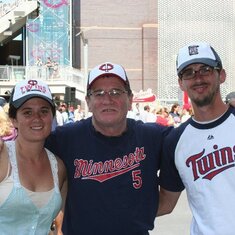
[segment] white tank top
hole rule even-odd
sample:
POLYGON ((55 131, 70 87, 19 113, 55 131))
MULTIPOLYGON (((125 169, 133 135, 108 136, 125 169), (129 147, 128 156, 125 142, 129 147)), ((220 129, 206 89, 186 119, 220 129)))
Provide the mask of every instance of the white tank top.
MULTIPOLYGON (((23 187, 27 193, 27 194, 33 203, 39 208, 43 207, 44 206, 48 203, 49 199, 53 193, 54 188, 46 192, 35 192, 31 191, 26 188, 23 187)), ((6 178, 1 182, 0 183, 0 205, 6 200, 12 190, 14 182, 13 180, 12 173, 9 176, 10 167, 10 163, 8 167, 8 172, 6 178)))
POLYGON ((50 195, 47 199, 44 194, 44 201, 42 198, 38 200, 39 195, 37 192, 34 196, 20 184, 16 159, 15 145, 15 141, 10 141, 6 143, 8 151, 10 163, 12 168, 11 176, 6 178, 5 180, 1 182, 0 195, 0 235, 13 235, 17 234, 38 235, 45 235, 49 233, 51 224, 53 220, 56 216, 61 208, 62 200, 58 184, 58 170, 57 161, 54 155, 50 151, 46 149, 48 157, 50 162, 54 183, 54 187, 51 191, 45 193, 50 195), (6 189, 7 193, 3 196, 1 190, 5 191, 3 190, 6 189))

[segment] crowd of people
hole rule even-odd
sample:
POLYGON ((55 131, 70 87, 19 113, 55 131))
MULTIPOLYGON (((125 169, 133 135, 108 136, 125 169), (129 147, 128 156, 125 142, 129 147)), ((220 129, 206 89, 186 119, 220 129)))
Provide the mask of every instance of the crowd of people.
POLYGON ((37 67, 37 77, 40 79, 44 78, 46 80, 53 78, 57 78, 59 75, 59 65, 56 61, 51 59, 51 57, 47 57, 46 61, 44 62, 41 57, 38 57, 36 61, 35 60, 35 64, 37 67), (44 70, 46 71, 45 76, 44 74, 44 70), (44 76, 46 77, 43 77, 44 76))
POLYGON ((54 130, 56 126, 62 126, 66 124, 71 123, 82 120, 82 119, 86 118, 84 110, 82 109, 80 104, 77 104, 76 109, 75 109, 73 105, 67 105, 67 104, 62 102, 58 105, 56 105, 56 113, 55 115, 52 129, 54 130))
POLYGON ((140 120, 144 122, 145 123, 155 122, 161 125, 166 126, 172 126, 176 127, 180 125, 180 124, 184 122, 193 115, 192 105, 188 103, 181 106, 177 103, 172 104, 170 108, 170 109, 166 106, 160 105, 156 105, 156 107, 153 105, 146 104, 134 103, 131 110, 129 110, 127 116, 128 118, 132 118, 136 120, 140 120))
POLYGON ((138 103, 132 104, 133 94, 125 69, 120 65, 109 62, 102 63, 91 70, 88 77, 86 100, 91 116, 85 119, 79 106, 75 109, 64 104, 55 107, 48 85, 39 80, 25 80, 16 84, 11 95, 8 114, 18 135, 11 141, 0 142, 0 226, 2 234, 17 233, 29 234, 34 229, 36 234, 48 234, 52 224, 56 224, 57 234, 106 235, 147 235, 154 227, 155 218, 172 212, 182 191, 186 189, 193 218, 190 230, 191 235, 205 234, 210 235, 234 235, 233 219, 235 210, 234 193, 234 128, 235 122, 234 93, 229 93, 224 103, 219 89, 226 79, 226 73, 219 56, 210 44, 202 42, 188 44, 179 50, 177 58, 177 74, 180 89, 188 94, 191 103, 181 107, 177 102, 169 108, 163 106, 151 109, 150 104, 143 107, 138 103), (57 112, 63 117, 62 125, 52 128, 57 112), (31 89, 24 90, 27 86, 31 89))
MULTIPOLYGON (((193 114, 193 112, 191 104, 185 104, 181 106, 177 103, 173 104, 170 109, 166 106, 158 105, 156 107, 150 104, 146 104, 134 103, 130 109, 127 114, 127 118, 131 118, 137 120, 139 120, 145 123, 157 123, 164 126, 172 126, 176 127, 190 118, 193 114)), ((60 103, 57 107, 56 115, 55 116, 55 120, 56 126, 61 126, 68 123, 79 121, 88 117, 93 114, 89 111, 89 115, 85 115, 85 111, 80 107, 82 106, 78 104, 75 109, 73 105, 68 105, 65 103, 60 103)))

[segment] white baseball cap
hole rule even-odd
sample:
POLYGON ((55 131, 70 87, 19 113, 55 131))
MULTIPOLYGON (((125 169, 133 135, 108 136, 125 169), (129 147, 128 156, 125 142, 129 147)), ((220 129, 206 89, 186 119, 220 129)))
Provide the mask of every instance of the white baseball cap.
POLYGON ((99 65, 98 65, 91 70, 88 77, 87 90, 90 89, 92 83, 97 79, 105 75, 114 75, 121 79, 128 87, 130 90, 130 85, 125 71, 123 67, 120 65, 109 62, 106 62, 99 65))
POLYGON ((181 71, 189 65, 192 64, 196 63, 200 63, 208 65, 212 67, 215 67, 222 68, 222 64, 221 60, 219 56, 214 49, 214 48, 207 43, 203 42, 197 42, 195 43, 191 43, 185 46, 180 49, 178 54, 176 63, 177 69, 177 74, 179 75, 181 71))
POLYGON ((41 98, 47 101, 54 107, 55 105, 53 101, 52 95, 50 90, 47 84, 40 80, 33 79, 35 80, 23 80, 17 83, 13 89, 9 102, 9 104, 14 106, 14 107, 18 109, 24 103, 28 100, 32 98, 37 97, 41 98))

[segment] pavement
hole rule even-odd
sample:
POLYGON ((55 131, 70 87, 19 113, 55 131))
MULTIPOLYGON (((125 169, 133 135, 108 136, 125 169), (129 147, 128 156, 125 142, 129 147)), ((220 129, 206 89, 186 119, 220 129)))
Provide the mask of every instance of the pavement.
POLYGON ((188 205, 187 198, 185 190, 184 190, 181 195, 179 199, 175 208, 171 214, 159 217, 156 218, 155 223, 155 229, 149 233, 151 234, 149 235, 189 235, 190 233, 190 225, 192 216, 188 205))

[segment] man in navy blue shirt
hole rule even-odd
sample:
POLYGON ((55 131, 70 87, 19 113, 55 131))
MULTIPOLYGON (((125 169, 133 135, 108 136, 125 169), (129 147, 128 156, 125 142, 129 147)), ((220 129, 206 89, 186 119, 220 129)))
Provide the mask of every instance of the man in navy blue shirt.
POLYGON ((170 129, 156 124, 145 124, 141 122, 126 118, 127 112, 131 109, 133 96, 125 70, 120 65, 107 62, 97 66, 89 72, 86 100, 92 117, 57 128, 47 140, 47 147, 63 159, 68 171, 68 191, 63 224, 63 234, 68 235, 146 235, 154 226, 154 221, 158 206, 158 178, 157 174, 160 164, 160 157, 163 137, 170 129))

